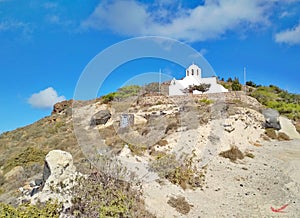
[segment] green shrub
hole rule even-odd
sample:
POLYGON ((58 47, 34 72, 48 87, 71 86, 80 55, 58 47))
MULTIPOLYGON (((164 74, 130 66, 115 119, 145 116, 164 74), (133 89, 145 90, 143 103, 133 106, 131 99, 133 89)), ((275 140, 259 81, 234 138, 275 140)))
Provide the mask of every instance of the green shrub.
POLYGON ((136 96, 141 92, 142 88, 140 86, 136 85, 128 85, 130 86, 126 86, 119 88, 117 92, 115 93, 114 98, 119 100, 130 97, 135 96, 136 96))
POLYGON ((214 101, 206 98, 202 98, 204 99, 200 99, 199 102, 200 103, 204 103, 202 104, 208 105, 212 104, 214 101))
POLYGON ((15 156, 8 160, 7 161, 4 166, 4 171, 7 172, 16 166, 21 166, 26 167, 34 163, 43 163, 46 155, 46 152, 40 149, 33 147, 30 147, 26 148, 22 151, 21 152, 16 154, 15 156))
POLYGON ((55 202, 48 201, 47 203, 43 204, 32 205, 27 203, 26 204, 22 204, 17 207, 14 207, 10 205, 4 203, 0 203, 0 217, 11 218, 47 218, 49 217, 54 218, 58 218, 60 214, 62 208, 62 204, 57 204, 59 203, 55 202))
POLYGON ((242 88, 242 86, 237 78, 235 78, 232 83, 231 85, 231 89, 234 91, 240 91, 242 88))
POLYGON ((205 177, 203 172, 197 169, 196 167, 192 166, 192 158, 185 157, 182 161, 177 160, 175 155, 173 154, 166 154, 166 155, 159 158, 156 158, 151 164, 150 169, 156 172, 157 172, 160 177, 168 180, 172 183, 176 185, 180 185, 183 189, 192 188, 196 188, 201 187, 203 186, 205 177))
POLYGON ((269 128, 265 130, 265 134, 270 138, 273 139, 277 139, 277 134, 275 130, 271 128, 269 128))
POLYGON ((117 93, 114 92, 110 93, 106 95, 101 97, 102 103, 106 104, 112 101, 116 95, 116 94, 117 93))
POLYGON ((258 86, 252 81, 247 81, 246 84, 248 86, 256 88, 258 86))
POLYGON ((276 86, 272 85, 268 86, 263 86, 259 87, 249 95, 255 98, 262 104, 270 108, 278 110, 279 113, 284 115, 291 119, 295 120, 300 119, 300 95, 288 93, 288 92, 283 90, 276 86))

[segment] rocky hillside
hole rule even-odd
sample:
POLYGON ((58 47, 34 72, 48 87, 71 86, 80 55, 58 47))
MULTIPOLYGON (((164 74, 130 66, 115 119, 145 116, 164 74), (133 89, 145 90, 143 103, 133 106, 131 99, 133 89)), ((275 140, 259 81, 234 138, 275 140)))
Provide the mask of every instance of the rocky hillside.
MULTIPOLYGON (((121 191, 125 187, 120 185, 140 184, 137 196, 141 196, 140 207, 146 217, 152 216, 161 217, 200 217, 229 216, 246 217, 250 215, 271 216, 276 214, 270 207, 277 207, 287 203, 290 217, 295 217, 300 214, 299 175, 295 170, 299 165, 300 156, 297 138, 300 137, 291 121, 283 117, 275 117, 275 123, 279 122, 280 128, 267 128, 274 117, 263 115, 264 107, 255 99, 240 92, 229 92, 229 93, 192 96, 170 97, 152 94, 146 94, 116 99, 107 96, 92 101, 82 102, 65 101, 55 105, 52 114, 29 126, 0 135, 0 201, 15 204, 17 199, 24 199, 24 193, 19 188, 33 183, 39 187, 40 194, 32 193, 26 199, 32 202, 46 190, 37 181, 42 178, 43 184, 48 184, 44 177, 45 173, 44 161, 47 154, 56 148, 68 152, 73 156, 74 164, 80 175, 89 175, 96 172, 100 174, 104 188, 108 180, 102 180, 104 175, 117 181, 124 181, 124 183, 114 183, 121 191)), ((64 214, 85 213, 79 207, 75 210, 71 205, 88 205, 87 201, 78 203, 69 195, 69 210, 64 209, 64 214)), ((79 193, 96 192, 86 186, 76 186, 79 193)), ((133 193, 125 192, 121 196, 131 199, 133 193)), ((121 204, 127 209, 118 211, 119 216, 131 206, 121 204)), ((112 208, 107 206, 102 211, 108 210, 107 214, 112 213, 112 208)), ((47 195, 53 190, 48 186, 47 195)), ((60 186, 65 187, 63 180, 60 186)), ((100 208, 91 208, 96 211, 100 208)))

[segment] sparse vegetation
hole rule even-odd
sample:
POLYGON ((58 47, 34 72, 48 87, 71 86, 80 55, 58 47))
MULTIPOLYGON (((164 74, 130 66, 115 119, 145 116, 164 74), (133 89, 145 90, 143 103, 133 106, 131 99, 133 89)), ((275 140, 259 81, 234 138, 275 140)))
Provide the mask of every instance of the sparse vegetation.
POLYGON ((46 153, 42 150, 37 148, 32 147, 28 147, 26 148, 11 159, 8 160, 4 165, 4 171, 6 172, 10 170, 16 166, 20 166, 27 167, 32 164, 35 163, 41 163, 41 165, 44 161, 46 153))
POLYGON ((164 139, 161 139, 160 142, 159 140, 157 144, 160 146, 166 146, 168 143, 168 141, 164 139))
POLYGON ((74 196, 72 200, 73 205, 69 213, 77 217, 154 217, 153 215, 146 211, 143 200, 141 196, 141 191, 136 187, 129 183, 119 180, 114 177, 111 177, 104 173, 100 172, 95 172, 87 178, 82 178, 78 181, 78 185, 74 187, 73 192, 74 196))
POLYGON ((129 97, 136 96, 141 92, 142 88, 142 87, 135 85, 128 85, 130 86, 125 86, 120 88, 115 92, 110 93, 101 97, 101 101, 106 104, 114 100, 120 101, 121 100, 129 97))
POLYGON ((277 139, 281 141, 286 141, 290 140, 290 137, 286 134, 283 132, 278 132, 278 134, 277 139))
POLYGON ((128 144, 128 147, 133 154, 138 156, 142 156, 145 151, 147 150, 147 146, 143 145, 140 145, 128 144))
POLYGON ((242 159, 244 158, 244 154, 240 151, 238 147, 234 146, 232 146, 231 149, 230 149, 226 151, 221 152, 219 155, 225 158, 227 158, 234 162, 235 161, 238 159, 242 159))
POLYGON ((4 175, 0 173, 0 187, 5 183, 5 179, 4 175))
POLYGON ((247 81, 246 84, 247 86, 254 87, 255 88, 260 86, 256 85, 253 81, 247 81))
POLYGON ((270 138, 273 139, 277 139, 277 134, 275 130, 271 128, 269 128, 265 130, 265 134, 270 138))
POLYGON ((190 212, 191 205, 188 203, 184 197, 180 197, 174 198, 176 197, 171 197, 168 201, 167 203, 174 208, 180 213, 186 215, 190 212))
POLYGON ((244 156, 251 158, 254 158, 256 156, 254 154, 248 151, 247 150, 244 154, 244 156))
POLYGON ((119 100, 134 96, 136 96, 141 92, 142 88, 140 86, 136 85, 128 85, 130 86, 126 86, 119 88, 117 92, 115 92, 114 99, 119 100))
POLYGON ((111 92, 113 93, 110 93, 101 97, 102 103, 106 104, 112 101, 114 98, 116 94, 116 92, 111 92))
POLYGON ((238 78, 235 78, 232 82, 231 87, 232 91, 240 91, 242 88, 242 86, 239 81, 238 78))
POLYGON ((203 98, 198 101, 201 105, 202 104, 209 105, 213 103, 214 101, 210 99, 206 98, 203 98))
POLYGON ((191 188, 195 188, 202 187, 204 183, 205 177, 204 173, 200 170, 193 166, 191 156, 190 158, 186 157, 182 159, 182 161, 177 160, 175 155, 173 154, 166 154, 165 156, 158 158, 155 159, 151 164, 151 169, 157 172, 161 178, 167 179, 172 183, 178 185, 179 185, 184 189, 191 188))
POLYGON ((211 85, 212 84, 208 84, 202 83, 198 85, 193 85, 193 86, 191 85, 186 89, 185 90, 186 93, 193 93, 193 91, 200 91, 202 93, 207 92, 209 89, 211 85))
POLYGON ((49 217, 54 218, 58 218, 62 209, 62 205, 56 202, 50 201, 48 201, 48 202, 44 204, 40 203, 36 205, 33 205, 28 203, 24 204, 20 204, 18 207, 14 207, 10 205, 4 203, 0 203, 0 217, 15 218, 15 217, 26 218, 32 218, 34 217, 45 218, 49 217))
POLYGON ((268 86, 261 86, 251 93, 250 95, 255 98, 262 104, 270 108, 272 108, 278 110, 280 114, 284 115, 291 119, 296 120, 300 119, 300 95, 288 93, 287 91, 283 90, 276 86, 272 85, 268 86))

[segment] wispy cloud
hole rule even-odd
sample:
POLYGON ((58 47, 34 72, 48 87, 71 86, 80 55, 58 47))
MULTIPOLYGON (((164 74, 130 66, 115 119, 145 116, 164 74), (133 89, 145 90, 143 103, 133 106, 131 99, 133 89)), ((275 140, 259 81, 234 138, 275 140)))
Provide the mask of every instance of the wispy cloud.
POLYGON ((26 23, 21 21, 15 20, 7 19, 5 20, 0 21, 0 32, 15 32, 19 34, 16 34, 16 38, 20 37, 21 38, 27 40, 31 40, 32 35, 34 27, 29 23, 26 23))
POLYGON ((37 93, 32 94, 30 98, 29 97, 28 102, 32 107, 42 109, 47 109, 52 108, 55 103, 65 100, 65 97, 63 96, 58 96, 57 92, 51 87, 48 88, 37 93))
MULTIPOLYGON (((164 13, 167 18, 163 19, 156 19, 161 16, 162 12, 166 12, 163 4, 160 5, 161 9, 151 10, 149 5, 143 4, 135 0, 118 1, 114 0, 109 2, 107 1, 101 2, 90 16, 82 24, 83 27, 102 30, 107 29, 119 34, 131 36, 144 35, 156 35, 165 36, 188 41, 202 41, 222 37, 227 31, 234 30, 239 27, 249 28, 253 25, 261 24, 262 25, 268 23, 268 17, 266 12, 267 7, 258 0, 208 0, 203 4, 191 9, 178 6, 174 12, 175 16, 172 16, 172 13, 164 13)), ((167 5, 171 4, 167 0, 167 5)))
POLYGON ((47 9, 54 9, 58 7, 58 4, 53 2, 47 2, 43 4, 43 7, 47 9))
POLYGON ((300 44, 300 22, 298 25, 291 29, 288 29, 284 31, 280 32, 275 35, 275 41, 279 43, 284 43, 292 45, 299 44, 300 44))
POLYGON ((66 20, 62 19, 59 15, 54 15, 54 14, 52 15, 47 15, 46 18, 47 22, 51 24, 67 27, 71 26, 74 23, 70 20, 66 20))
POLYGON ((27 28, 28 24, 25 23, 20 21, 10 20, 4 20, 0 22, 0 32, 3 31, 14 30, 23 29, 27 28))

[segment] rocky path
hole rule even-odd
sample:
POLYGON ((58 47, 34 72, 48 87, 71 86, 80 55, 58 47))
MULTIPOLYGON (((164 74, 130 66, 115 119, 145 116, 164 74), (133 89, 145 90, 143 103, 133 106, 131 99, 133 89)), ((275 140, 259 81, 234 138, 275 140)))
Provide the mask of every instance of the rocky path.
POLYGON ((275 141, 265 143, 260 147, 252 146, 251 151, 255 156, 254 158, 245 157, 244 159, 234 163, 227 159, 217 156, 209 163, 206 175, 207 186, 202 190, 198 189, 194 191, 189 190, 185 191, 170 184, 163 185, 161 186, 155 183, 148 183, 145 188, 146 203, 151 211, 159 217, 300 217, 300 140, 293 140, 281 142, 275 141), (166 203, 171 196, 184 196, 187 201, 191 205, 191 210, 187 215, 183 215, 166 203), (271 208, 277 209, 286 204, 289 204, 281 213, 273 212, 271 208))

